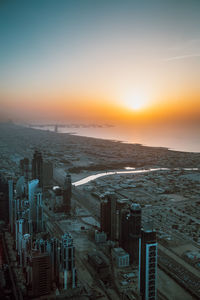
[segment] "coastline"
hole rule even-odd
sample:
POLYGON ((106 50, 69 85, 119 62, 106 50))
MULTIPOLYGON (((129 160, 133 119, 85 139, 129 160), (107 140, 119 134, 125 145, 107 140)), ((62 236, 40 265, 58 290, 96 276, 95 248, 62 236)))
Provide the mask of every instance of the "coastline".
MULTIPOLYGON (((111 137, 102 137, 97 134, 98 133, 94 131, 98 129, 96 128, 93 128, 94 132, 92 133, 81 133, 79 128, 76 128, 79 130, 75 131, 74 132, 75 127, 71 128, 74 130, 70 131, 65 131, 61 130, 63 129, 62 127, 60 131, 55 132, 53 128, 51 129, 44 127, 46 126, 41 127, 37 127, 31 126, 33 127, 28 127, 30 128, 38 130, 41 130, 53 132, 57 133, 58 134, 68 134, 80 137, 92 138, 96 139, 100 139, 106 141, 110 141, 124 144, 139 145, 146 147, 155 148, 162 148, 173 151, 179 152, 196 153, 200 153, 200 149, 192 151, 191 150, 183 149, 178 149, 175 147, 169 145, 165 145, 165 146, 146 143, 146 141, 137 141, 137 138, 135 142, 121 138, 111 137)), ((103 128, 102 128, 97 128, 101 130, 103 130, 103 128)))

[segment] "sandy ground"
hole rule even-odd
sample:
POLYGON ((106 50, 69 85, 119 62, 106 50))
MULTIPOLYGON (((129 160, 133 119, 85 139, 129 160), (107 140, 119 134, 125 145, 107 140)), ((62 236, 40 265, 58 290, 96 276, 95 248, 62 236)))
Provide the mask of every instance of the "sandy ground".
POLYGON ((188 270, 189 271, 195 275, 200 278, 200 272, 192 266, 178 256, 174 253, 166 248, 159 244, 158 248, 162 251, 167 255, 173 259, 178 263, 188 270))
POLYGON ((181 246, 171 248, 174 252, 181 256, 185 251, 195 251, 200 252, 200 249, 194 246, 192 243, 189 242, 183 245, 179 245, 181 246))
POLYGON ((158 267, 158 288, 162 294, 163 294, 170 300, 190 300, 195 299, 184 289, 179 285, 170 277, 164 272, 160 269, 158 267))

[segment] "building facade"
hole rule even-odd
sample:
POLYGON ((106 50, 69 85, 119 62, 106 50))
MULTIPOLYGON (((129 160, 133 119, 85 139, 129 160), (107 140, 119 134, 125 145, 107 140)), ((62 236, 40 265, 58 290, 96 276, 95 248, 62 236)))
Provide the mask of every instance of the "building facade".
POLYGON ((141 232, 141 238, 139 244, 140 251, 139 264, 139 286, 140 294, 142 298, 142 300, 156 300, 157 298, 157 246, 156 233, 153 229, 148 229, 144 230, 144 228, 141 232))

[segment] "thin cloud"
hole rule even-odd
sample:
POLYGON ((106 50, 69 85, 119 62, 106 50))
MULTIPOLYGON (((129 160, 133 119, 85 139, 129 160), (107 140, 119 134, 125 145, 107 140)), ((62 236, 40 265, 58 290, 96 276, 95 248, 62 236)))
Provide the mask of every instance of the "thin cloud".
POLYGON ((200 54, 191 54, 187 55, 175 56, 164 59, 164 61, 167 61, 178 60, 192 58, 196 58, 200 57, 200 54))

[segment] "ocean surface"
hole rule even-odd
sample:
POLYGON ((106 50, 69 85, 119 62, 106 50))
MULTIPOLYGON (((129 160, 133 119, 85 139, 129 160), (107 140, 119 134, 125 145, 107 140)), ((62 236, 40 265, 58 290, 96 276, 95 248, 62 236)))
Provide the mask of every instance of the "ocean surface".
MULTIPOLYGON (((174 150, 178 151, 195 152, 200 152, 200 131, 189 129, 188 130, 183 128, 176 129, 170 128, 172 129, 158 129, 156 130, 152 128, 148 130, 147 128, 140 129, 132 127, 124 126, 102 127, 89 127, 85 128, 81 127, 77 128, 61 127, 58 126, 57 131, 59 133, 71 133, 77 135, 90 137, 120 141, 126 143, 137 143, 142 144, 146 146, 161 147, 165 147, 174 150)), ((33 128, 45 130, 55 131, 55 126, 38 127, 32 126, 33 128)))

